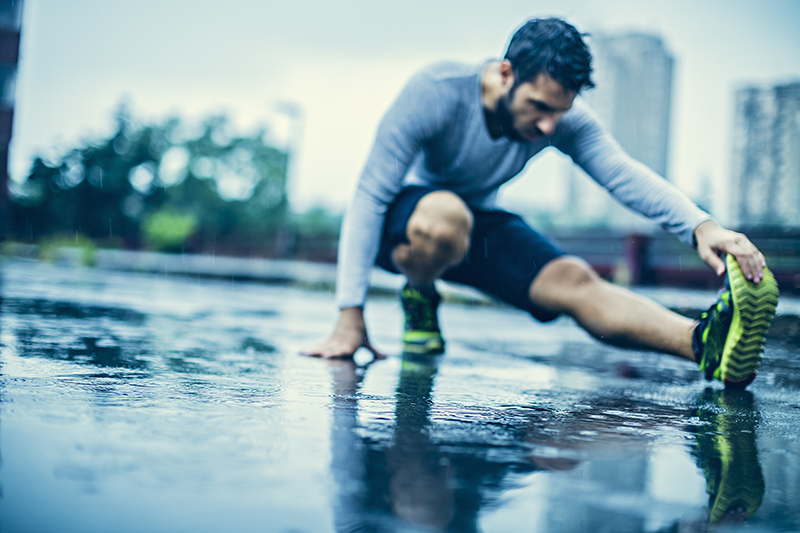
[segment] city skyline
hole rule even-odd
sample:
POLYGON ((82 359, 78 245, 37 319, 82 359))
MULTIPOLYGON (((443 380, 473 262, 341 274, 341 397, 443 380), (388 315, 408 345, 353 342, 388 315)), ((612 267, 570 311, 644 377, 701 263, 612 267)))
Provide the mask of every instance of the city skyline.
MULTIPOLYGON (((668 7, 616 0, 600 6, 585 0, 565 0, 555 12, 551 3, 513 1, 488 12, 478 2, 461 4, 413 2, 399 10, 358 0, 332 6, 315 2, 276 5, 239 1, 220 9, 217 4, 143 1, 133 6, 86 0, 65 4, 44 0, 30 0, 25 6, 10 174, 18 179, 26 174, 34 154, 56 157, 69 147, 108 135, 114 110, 123 98, 130 102, 136 117, 156 121, 175 113, 195 121, 220 110, 228 110, 240 130, 279 120, 276 101, 291 101, 303 109, 304 135, 296 166, 293 199, 300 209, 319 203, 339 210, 348 202, 381 117, 412 72, 435 61, 449 59, 473 63, 501 55, 514 28, 533 15, 563 16, 583 31, 610 33, 635 30, 659 34, 676 57, 673 127, 668 167, 675 183, 694 197, 699 175, 709 175, 716 185, 728 175, 734 87, 745 79, 771 83, 798 77, 800 38, 791 21, 800 18, 800 5, 786 0, 758 4, 710 2, 699 5, 686 1, 668 7)), ((563 196, 564 184, 545 157, 529 165, 525 177, 508 186, 508 195, 528 198, 533 205, 549 205, 563 196)))

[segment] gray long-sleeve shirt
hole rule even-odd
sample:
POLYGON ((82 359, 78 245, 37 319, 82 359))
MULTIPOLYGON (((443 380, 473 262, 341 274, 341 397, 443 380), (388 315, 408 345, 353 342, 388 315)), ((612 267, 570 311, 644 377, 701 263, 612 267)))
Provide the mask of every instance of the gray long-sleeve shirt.
POLYGON ((694 229, 702 222, 711 218, 669 182, 626 154, 617 143, 599 124, 591 110, 578 98, 560 120, 552 136, 531 142, 514 142, 506 138, 492 139, 485 122, 482 98, 481 75, 487 64, 469 65, 454 63, 439 63, 426 68, 412 77, 380 123, 375 142, 359 181, 354 199, 344 219, 339 247, 337 282, 337 303, 340 308, 362 306, 365 302, 370 273, 377 256, 386 210, 404 185, 427 185, 440 186, 455 192, 470 205, 483 208, 494 208, 499 187, 521 171, 529 159, 548 146, 552 146, 569 156, 595 180, 625 205, 656 222, 685 242, 692 244, 694 229))

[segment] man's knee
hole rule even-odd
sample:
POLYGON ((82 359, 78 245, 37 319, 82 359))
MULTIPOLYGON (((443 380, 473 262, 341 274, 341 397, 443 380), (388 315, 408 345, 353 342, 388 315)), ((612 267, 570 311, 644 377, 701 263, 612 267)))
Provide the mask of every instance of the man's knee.
POLYGON ((408 222, 407 235, 412 248, 418 253, 424 254, 433 260, 444 261, 451 263, 461 261, 468 251, 473 223, 473 215, 463 200, 453 193, 448 191, 435 191, 424 196, 418 203, 408 222))
POLYGON ((564 288, 570 289, 577 289, 602 280, 599 276, 587 262, 577 257, 571 256, 562 256, 544 267, 541 273, 549 276, 551 280, 564 288))
POLYGON ((581 259, 573 256, 562 256, 545 265, 534 280, 529 289, 529 297, 534 304, 558 312, 573 312, 585 296, 592 290, 604 282, 588 263, 581 259))

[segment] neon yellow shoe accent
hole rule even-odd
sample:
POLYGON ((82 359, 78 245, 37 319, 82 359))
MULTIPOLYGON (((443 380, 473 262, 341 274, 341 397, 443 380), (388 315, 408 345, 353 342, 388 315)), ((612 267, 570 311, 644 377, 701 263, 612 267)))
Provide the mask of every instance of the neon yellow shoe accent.
POLYGON ((403 338, 403 349, 404 353, 433 355, 444 352, 444 342, 438 324, 437 310, 440 302, 440 298, 434 287, 422 288, 413 288, 408 285, 401 290, 400 296, 405 316, 405 322, 403 338))
POLYGON ((735 259, 729 254, 726 258, 727 273, 733 302, 733 316, 725 341, 719 366, 714 372, 713 377, 729 385, 745 384, 749 383, 760 365, 766 336, 777 307, 779 293, 777 284, 771 272, 765 266, 763 279, 757 284, 747 280, 735 259))
POLYGON ((425 331, 415 330, 413 331, 406 331, 403 335, 403 351, 408 353, 421 354, 435 354, 444 352, 444 341, 439 331, 425 331))

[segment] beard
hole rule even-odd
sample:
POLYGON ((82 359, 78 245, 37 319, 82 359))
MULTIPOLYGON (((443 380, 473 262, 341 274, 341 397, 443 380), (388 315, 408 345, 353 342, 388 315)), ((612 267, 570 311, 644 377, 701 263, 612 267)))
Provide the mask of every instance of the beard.
POLYGON ((529 142, 526 138, 525 139, 513 125, 513 117, 510 110, 510 103, 515 89, 513 89, 499 99, 495 113, 501 130, 503 135, 512 141, 519 142, 529 142))
MULTIPOLYGON (((510 110, 510 106, 516 87, 514 87, 505 95, 499 99, 495 113, 498 122, 503 135, 512 141, 526 143, 533 142, 521 134, 513 125, 513 116, 510 110)), ((544 137, 545 135, 537 129, 536 134, 539 137, 544 137)))

